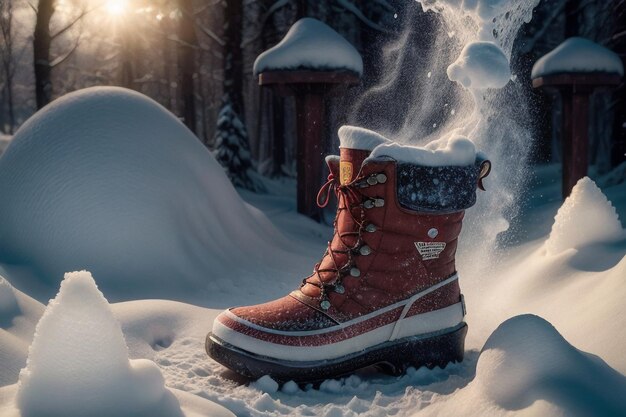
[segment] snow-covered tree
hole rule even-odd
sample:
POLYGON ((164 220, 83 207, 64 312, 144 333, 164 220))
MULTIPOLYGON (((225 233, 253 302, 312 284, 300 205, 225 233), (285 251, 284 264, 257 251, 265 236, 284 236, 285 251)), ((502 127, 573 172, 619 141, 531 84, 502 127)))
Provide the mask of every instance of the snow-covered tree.
POLYGON ((229 95, 225 95, 221 109, 218 116, 217 125, 215 135, 215 148, 214 155, 218 162, 224 167, 227 174, 235 186, 258 192, 266 192, 265 187, 252 171, 252 164, 248 141, 248 137, 246 129, 239 116, 234 109, 233 104, 229 95))

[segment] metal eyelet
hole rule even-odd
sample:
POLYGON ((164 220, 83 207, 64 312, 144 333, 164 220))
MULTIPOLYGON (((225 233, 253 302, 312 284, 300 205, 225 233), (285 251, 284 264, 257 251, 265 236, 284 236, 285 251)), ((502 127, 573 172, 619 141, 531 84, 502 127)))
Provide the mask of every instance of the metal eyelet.
POLYGON ((350 275, 353 277, 359 277, 361 274, 360 270, 358 268, 354 267, 350 269, 350 275))
POLYGON ((435 228, 431 228, 427 233, 430 238, 433 238, 437 237, 438 233, 439 233, 437 229, 435 228))
POLYGON ((367 178, 367 184, 371 186, 379 184, 376 176, 371 176, 367 178))
POLYGON ((336 284, 334 287, 334 291, 339 294, 344 294, 345 292, 345 290, 344 286, 340 284, 336 284))
POLYGON ((377 231, 377 227, 374 224, 370 223, 365 228, 366 231, 370 233, 376 232, 377 231))
POLYGON ((387 177, 384 173, 380 173, 376 175, 376 179, 378 183, 383 184, 387 181, 387 177))
POLYGON ((359 249, 359 253, 364 256, 370 255, 372 251, 370 247, 366 245, 364 245, 359 249))
POLYGON ((366 209, 370 209, 374 207, 375 205, 374 201, 367 199, 363 204, 366 209))
POLYGON ((331 304, 329 300, 324 300, 320 302, 320 306, 322 310, 328 310, 331 306, 331 304))
POLYGON ((378 198, 374 200, 374 206, 377 207, 383 207, 384 205, 384 199, 380 198, 378 198))

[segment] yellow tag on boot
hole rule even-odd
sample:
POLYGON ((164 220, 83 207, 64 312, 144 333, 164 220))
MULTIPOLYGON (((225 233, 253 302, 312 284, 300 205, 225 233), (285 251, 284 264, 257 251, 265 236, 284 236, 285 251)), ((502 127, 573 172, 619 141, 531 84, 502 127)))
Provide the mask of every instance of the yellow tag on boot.
POLYGON ((351 182, 352 180, 353 170, 353 166, 351 162, 344 161, 340 161, 340 183, 343 185, 351 182))

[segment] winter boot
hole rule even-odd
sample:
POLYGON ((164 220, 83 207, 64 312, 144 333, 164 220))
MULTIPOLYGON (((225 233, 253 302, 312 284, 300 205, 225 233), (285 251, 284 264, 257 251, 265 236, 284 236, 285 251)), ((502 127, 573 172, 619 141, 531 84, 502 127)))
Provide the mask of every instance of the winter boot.
POLYGON ((490 171, 490 162, 477 156, 472 143, 465 139, 457 141, 440 150, 399 146, 373 132, 358 128, 342 127, 340 157, 331 156, 326 159, 331 175, 318 196, 318 203, 324 207, 332 190, 339 199, 333 238, 321 260, 299 288, 283 298, 260 305, 227 309, 217 317, 206 340, 206 352, 216 361, 244 376, 255 379, 267 374, 278 381, 312 382, 339 376, 373 364, 393 374, 403 373, 409 366, 444 367, 449 361, 462 361, 467 327, 464 321, 465 309, 455 267, 455 253, 465 209, 475 204, 477 184, 482 189, 482 180, 490 171))

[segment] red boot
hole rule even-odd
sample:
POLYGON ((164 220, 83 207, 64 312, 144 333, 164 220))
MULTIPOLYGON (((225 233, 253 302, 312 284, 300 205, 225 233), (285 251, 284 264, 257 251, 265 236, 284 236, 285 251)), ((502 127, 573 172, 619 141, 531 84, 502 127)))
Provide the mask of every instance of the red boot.
MULTIPOLYGON (((374 132, 342 127, 340 157, 327 157, 330 174, 318 197, 318 204, 325 206, 331 190, 339 197, 334 236, 321 260, 299 289, 280 299, 259 305, 228 309, 218 316, 206 341, 207 352, 212 358, 241 375, 255 379, 267 374, 279 381, 309 382, 339 376, 370 365, 378 365, 393 373, 401 373, 409 366, 445 366, 449 361, 462 361, 467 327, 463 320, 465 312, 455 267, 455 253, 465 209, 473 205, 476 199, 475 188, 489 172, 490 162, 475 157, 468 166, 428 166, 404 162, 381 156, 369 158, 371 149, 388 141, 374 132)), ((371 155, 381 155, 380 148, 371 155)))

